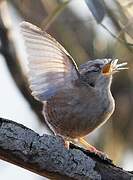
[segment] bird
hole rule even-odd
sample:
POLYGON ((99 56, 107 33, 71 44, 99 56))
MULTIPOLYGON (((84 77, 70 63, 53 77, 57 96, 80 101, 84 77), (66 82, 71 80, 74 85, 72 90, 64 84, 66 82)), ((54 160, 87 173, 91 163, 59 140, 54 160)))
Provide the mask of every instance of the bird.
POLYGON ((121 70, 128 69, 126 66, 128 62, 118 63, 118 59, 105 58, 103 59, 89 60, 83 64, 78 67, 73 58, 72 57, 59 42, 45 31, 42 30, 38 27, 28 22, 23 21, 20 25, 21 32, 24 42, 25 49, 27 54, 28 65, 29 71, 27 76, 29 84, 32 94, 36 100, 42 102, 43 106, 42 113, 46 122, 51 130, 53 131, 54 135, 62 137, 64 139, 65 145, 69 149, 69 142, 78 142, 82 144, 90 150, 96 153, 100 153, 97 149, 85 141, 84 137, 105 123, 110 117, 113 113, 115 108, 115 102, 110 90, 112 81, 112 76, 117 72, 121 70))

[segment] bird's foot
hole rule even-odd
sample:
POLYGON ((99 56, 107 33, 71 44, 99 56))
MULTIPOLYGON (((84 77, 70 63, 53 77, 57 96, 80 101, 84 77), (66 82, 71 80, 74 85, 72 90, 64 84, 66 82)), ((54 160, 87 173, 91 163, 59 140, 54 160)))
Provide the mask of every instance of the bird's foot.
POLYGON ((80 138, 79 141, 88 151, 97 155, 101 158, 104 159, 108 159, 108 156, 103 152, 98 150, 93 146, 91 145, 86 141, 82 138, 80 138))
MULTIPOLYGON (((75 139, 74 144, 76 143, 76 145, 78 141, 85 149, 91 153, 92 153, 100 157, 100 158, 105 160, 109 158, 108 157, 104 152, 98 150, 93 146, 86 141, 82 138, 80 138, 80 140, 79 138, 77 142, 75 139)), ((69 149, 70 143, 72 141, 66 140, 64 140, 64 145, 66 149, 69 149)))
POLYGON ((103 159, 107 159, 108 157, 105 153, 97 149, 93 146, 89 145, 92 146, 87 149, 87 150, 91 152, 92 153, 96 154, 97 155, 103 159))
POLYGON ((64 143, 65 148, 68 149, 69 149, 70 143, 69 141, 65 140, 64 143))

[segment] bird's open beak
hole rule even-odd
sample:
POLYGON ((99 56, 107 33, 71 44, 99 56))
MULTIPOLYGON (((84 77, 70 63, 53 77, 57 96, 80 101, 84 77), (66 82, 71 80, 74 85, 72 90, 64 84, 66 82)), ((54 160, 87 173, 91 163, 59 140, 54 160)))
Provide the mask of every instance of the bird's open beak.
POLYGON ((118 60, 119 59, 113 59, 115 60, 110 60, 109 63, 108 63, 105 65, 104 66, 102 69, 102 73, 105 75, 109 75, 114 74, 114 73, 119 71, 120 70, 128 69, 128 67, 123 67, 127 65, 127 62, 121 63, 122 64, 117 64, 118 60))

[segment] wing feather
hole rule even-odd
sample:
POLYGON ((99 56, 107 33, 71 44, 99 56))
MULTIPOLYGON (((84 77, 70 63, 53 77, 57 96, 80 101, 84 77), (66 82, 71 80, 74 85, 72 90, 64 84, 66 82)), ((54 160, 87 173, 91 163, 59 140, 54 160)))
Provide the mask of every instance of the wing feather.
POLYGON ((79 77, 79 73, 76 64, 73 59, 65 49, 53 38, 47 33, 43 31, 39 28, 27 22, 22 22, 20 26, 21 30, 25 43, 27 54, 28 55, 29 69, 28 80, 29 78, 30 87, 35 98, 41 101, 45 101, 52 97, 53 96, 61 90, 66 88, 70 88, 74 87, 74 81, 76 81, 79 77))

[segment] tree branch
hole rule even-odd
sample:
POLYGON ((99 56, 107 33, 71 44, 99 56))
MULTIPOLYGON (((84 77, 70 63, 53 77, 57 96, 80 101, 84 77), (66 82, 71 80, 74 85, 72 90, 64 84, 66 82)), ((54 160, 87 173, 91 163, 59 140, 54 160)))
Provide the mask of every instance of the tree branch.
POLYGON ((46 135, 41 136, 36 133, 32 130, 22 125, 12 121, 0 118, 0 158, 4 160, 17 165, 24 168, 43 176, 58 180, 63 179, 74 179, 87 180, 91 179, 98 180, 102 179, 103 180, 130 180, 133 175, 129 172, 127 172, 120 168, 113 165, 111 161, 107 159, 105 160, 101 158, 96 155, 74 145, 71 145, 71 149, 67 150, 64 146, 64 142, 63 142, 62 138, 44 134, 46 135))

